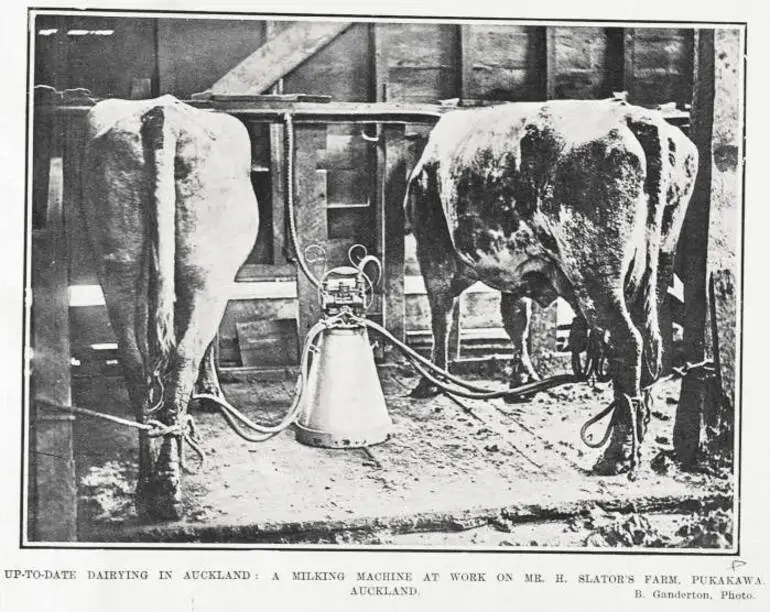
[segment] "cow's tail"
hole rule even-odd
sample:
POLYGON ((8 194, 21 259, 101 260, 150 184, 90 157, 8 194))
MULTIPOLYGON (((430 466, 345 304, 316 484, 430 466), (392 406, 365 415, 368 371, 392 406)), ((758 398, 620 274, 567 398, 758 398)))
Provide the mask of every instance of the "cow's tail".
POLYGON ((415 223, 414 212, 414 199, 417 195, 422 178, 423 168, 420 160, 414 168, 411 173, 406 186, 403 205, 404 215, 404 226, 405 234, 408 235, 414 231, 415 223))
POLYGON ((166 358, 175 344, 174 321, 175 281, 175 222, 176 202, 174 172, 174 164, 176 148, 176 137, 166 121, 164 106, 155 106, 143 115, 141 132, 149 178, 149 193, 148 228, 146 260, 150 267, 148 292, 150 319, 147 326, 152 325, 161 359, 166 358))
POLYGON ((659 126, 654 120, 644 116, 629 118, 628 125, 644 151, 646 162, 646 174, 643 188, 645 193, 647 206, 640 212, 644 215, 644 250, 636 254, 636 270, 642 274, 637 274, 636 286, 631 306, 632 316, 643 334, 642 373, 643 384, 656 380, 662 371, 663 345, 659 323, 658 271, 662 234, 662 220, 666 199, 666 188, 670 173, 665 171, 659 126))

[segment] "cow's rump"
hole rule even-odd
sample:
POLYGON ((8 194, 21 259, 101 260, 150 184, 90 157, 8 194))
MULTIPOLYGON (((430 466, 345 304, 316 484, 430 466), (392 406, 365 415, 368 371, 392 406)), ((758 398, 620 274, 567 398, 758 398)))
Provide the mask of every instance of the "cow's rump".
POLYGON ((596 333, 608 333, 613 352, 615 392, 633 404, 640 395, 642 386, 660 375, 661 343, 658 325, 658 300, 670 280, 674 252, 695 177, 698 151, 680 130, 668 124, 659 113, 613 100, 519 103, 450 112, 438 122, 411 177, 406 210, 417 237, 418 257, 428 290, 435 332, 443 342, 450 299, 474 280, 480 280, 508 295, 502 314, 515 345, 514 359, 523 360, 529 377, 535 376, 525 350, 529 311, 518 302, 532 298, 544 305, 560 294, 596 333))
POLYGON ((195 109, 170 96, 139 101, 106 100, 95 105, 87 115, 88 134, 83 173, 83 214, 112 327, 118 339, 119 353, 137 418, 144 422, 151 414, 176 432, 164 439, 160 452, 144 440, 141 446, 139 501, 149 503, 145 510, 154 515, 175 516, 179 510, 178 463, 184 416, 203 357, 224 312, 229 285, 254 244, 258 226, 258 208, 250 181, 251 147, 247 129, 234 117, 195 109))

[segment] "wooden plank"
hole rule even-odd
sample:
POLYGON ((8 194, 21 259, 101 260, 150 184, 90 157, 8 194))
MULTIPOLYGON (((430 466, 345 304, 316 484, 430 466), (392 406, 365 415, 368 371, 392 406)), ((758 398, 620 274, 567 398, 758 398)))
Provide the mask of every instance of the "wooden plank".
POLYGON ((64 164, 64 213, 68 239, 68 253, 69 277, 72 284, 98 284, 97 275, 83 217, 81 213, 80 201, 82 196, 81 189, 81 181, 82 161, 84 152, 85 122, 67 118, 64 122, 64 145, 65 149, 64 164))
MULTIPOLYGON (((310 125, 295 128, 295 160, 294 164, 295 182, 295 221, 300 242, 298 246, 301 255, 305 248, 313 244, 324 246, 328 239, 326 204, 326 170, 317 170, 317 158, 316 151, 323 149, 326 141, 326 126, 310 125)), ((298 268, 297 273, 298 313, 298 337, 301 344, 310 328, 321 318, 321 313, 317 289, 298 268)))
POLYGON ((556 72, 558 68, 556 58, 556 47, 557 43, 556 28, 553 26, 546 26, 545 39, 545 89, 546 99, 550 100, 556 98, 556 72))
POLYGON ((28 533, 30 539, 37 541, 71 541, 76 539, 76 494, 74 457, 72 439, 72 415, 45 406, 47 401, 62 406, 71 406, 69 323, 68 314, 67 245, 63 220, 64 175, 62 158, 52 158, 50 164, 49 191, 46 228, 33 237, 32 312, 33 322, 33 376, 31 382, 32 403, 29 516, 28 533))
POLYGON ((373 94, 370 99, 374 102, 383 102, 387 101, 389 96, 388 73, 387 69, 388 63, 388 50, 384 40, 385 34, 382 23, 377 22, 370 25, 370 45, 373 61, 373 72, 372 76, 373 94))
MULTIPOLYGON (((328 123, 417 123, 429 125, 434 124, 448 109, 437 104, 407 103, 324 102, 265 100, 254 99, 248 96, 243 99, 233 99, 223 94, 219 99, 186 101, 192 106, 199 108, 212 109, 237 116, 243 120, 250 122, 279 123, 283 121, 286 113, 292 113, 296 123, 310 124, 328 123)), ((40 107, 41 114, 54 114, 62 117, 82 119, 91 108, 93 104, 77 104, 75 105, 53 105, 40 107)))
POLYGON ((473 59, 471 51, 472 47, 472 31, 469 25, 462 24, 458 26, 458 44, 459 48, 458 57, 458 64, 459 80, 458 95, 461 100, 470 98, 470 90, 472 75, 472 65, 473 59))
POLYGON ((273 219, 272 229, 273 233, 273 264, 285 264, 286 232, 285 205, 285 167, 284 130, 283 125, 270 125, 269 137, 270 141, 270 166, 271 188, 271 200, 273 219))
MULTIPOLYGON (((296 326, 297 302, 295 298, 272 298, 270 299, 252 299, 234 300, 229 302, 219 327, 219 339, 220 358, 219 365, 244 365, 243 347, 240 342, 238 325, 247 325, 253 323, 276 321, 290 321, 292 326, 296 326)), ((297 341, 296 330, 290 335, 286 333, 282 334, 282 351, 286 356, 297 355, 297 341)), ((259 355, 253 355, 254 359, 259 359, 259 355)), ((254 365, 267 365, 254 362, 254 365)), ((272 330, 274 337, 277 330, 272 330)))
MULTIPOLYGON (((706 357, 707 281, 707 254, 712 175, 712 141, 714 110, 714 30, 705 30, 696 31, 697 49, 691 131, 691 137, 699 152, 699 165, 695 188, 684 222, 682 234, 687 236, 687 248, 684 254, 684 300, 685 304, 684 329, 684 347, 687 361, 698 362, 706 357)), ((676 455, 684 464, 691 465, 696 462, 701 430, 701 416, 704 400, 703 380, 699 377, 693 376, 685 378, 682 384, 682 393, 674 424, 673 441, 676 455)))
POLYGON ((405 126, 385 126, 383 130, 384 154, 384 173, 382 187, 382 253, 384 269, 383 293, 384 297, 383 312, 383 322, 385 327, 402 342, 405 338, 404 260, 404 232, 405 222, 403 204, 407 180, 405 126))
MULTIPOLYGON (((269 40, 276 36, 282 30, 289 26, 289 24, 285 22, 275 21, 265 21, 265 34, 266 40, 269 40)), ((270 88, 269 93, 279 95, 283 94, 283 90, 284 82, 283 78, 279 78, 273 87, 270 88)))
POLYGON ((548 96, 557 99, 593 99, 610 96, 613 88, 617 91, 621 88, 620 84, 613 84, 616 78, 612 71, 612 62, 622 62, 622 46, 616 50, 610 50, 610 29, 597 27, 547 27, 547 74, 546 85, 551 91, 548 96))
POLYGON ((635 87, 634 65, 635 41, 635 28, 626 28, 623 32, 623 53, 624 61, 622 81, 624 91, 628 92, 630 101, 634 101, 635 87))
POLYGON ((292 319, 271 319, 236 322, 237 337, 241 363, 244 367, 294 365, 299 361, 298 350, 298 339, 296 333, 296 322, 292 319))
POLYGON ((279 80, 317 52, 352 25, 352 22, 329 22, 304 21, 294 23, 288 28, 267 42, 214 83, 211 88, 212 94, 262 94, 279 80))
POLYGON ((386 49, 387 57, 383 61, 383 66, 387 73, 385 77, 388 83, 388 99, 407 101, 433 101, 450 98, 457 95, 459 76, 457 27, 442 24, 420 23, 395 23, 382 25, 382 46, 386 49))
POLYGON ((742 108, 743 72, 740 68, 743 54, 741 30, 734 28, 720 28, 715 33, 715 79, 712 147, 713 159, 711 203, 709 213, 708 267, 714 278, 715 313, 718 323, 716 327, 719 347, 719 373, 725 395, 731 406, 736 404, 737 314, 740 291, 740 270, 738 260, 740 245, 739 229, 741 217, 743 161, 742 108))

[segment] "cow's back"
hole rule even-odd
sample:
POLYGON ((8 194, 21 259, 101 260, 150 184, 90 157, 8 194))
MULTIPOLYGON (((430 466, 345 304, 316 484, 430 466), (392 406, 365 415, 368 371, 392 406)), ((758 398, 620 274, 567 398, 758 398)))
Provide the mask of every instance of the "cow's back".
POLYGON ((512 103, 478 109, 462 109, 450 112, 437 123, 413 172, 411 181, 422 181, 423 190, 430 191, 427 181, 432 180, 454 246, 467 263, 471 263, 480 238, 488 228, 507 235, 516 230, 518 220, 528 220, 535 214, 551 215, 550 226, 559 226, 564 212, 574 206, 583 208, 579 211, 599 225, 612 220, 615 213, 610 202, 603 210, 591 202, 590 190, 613 184, 615 189, 632 191, 634 177, 644 176, 650 220, 640 216, 640 222, 655 221, 662 248, 673 251, 679 233, 697 165, 697 151, 689 139, 677 128, 667 123, 659 113, 613 100, 567 100, 541 103, 512 103))

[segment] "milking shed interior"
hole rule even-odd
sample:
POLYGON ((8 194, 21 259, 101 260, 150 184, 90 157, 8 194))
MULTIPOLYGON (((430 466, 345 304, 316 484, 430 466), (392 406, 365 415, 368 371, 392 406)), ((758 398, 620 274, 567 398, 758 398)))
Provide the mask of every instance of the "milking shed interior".
MULTIPOLYGON (((33 18, 34 82, 67 94, 37 88, 33 115, 31 225, 33 233, 32 292, 48 293, 59 312, 33 302, 32 346, 49 346, 60 357, 56 372, 33 382, 33 391, 51 385, 50 399, 71 402, 70 383, 118 374, 114 341, 76 211, 83 132, 82 115, 88 97, 145 98, 168 94, 241 117, 252 135, 252 182, 260 206, 260 229, 256 245, 229 291, 230 302, 216 340, 218 366, 238 384, 278 384, 297 365, 302 337, 320 314, 315 290, 296 270, 286 226, 286 172, 283 124, 259 118, 288 110, 309 118, 296 124, 295 176, 296 218, 301 245, 323 244, 329 268, 343 263, 349 246, 359 243, 383 260, 385 280, 368 316, 420 350, 430 349, 429 311, 410 236, 404 238, 403 199, 407 177, 434 122, 448 108, 500 102, 575 98, 598 99, 625 92, 630 103, 664 108, 669 120, 688 132, 701 151, 700 181, 680 242, 677 272, 683 284, 660 314, 670 348, 676 326, 683 327, 685 357, 693 362, 710 350, 706 327, 707 269, 716 273, 716 293, 730 294, 740 281, 737 261, 740 206, 740 30, 641 24, 635 26, 494 22, 294 20, 223 16, 58 14, 41 12, 33 18)), ((478 284, 462 296, 451 353, 460 367, 504 360, 510 350, 499 316, 499 294, 478 284)), ((76 519, 49 524, 44 517, 53 507, 74 512, 76 489, 46 493, 57 478, 75 479, 68 468, 44 466, 39 458, 31 460, 29 540, 66 540, 76 538, 76 519)), ((533 324, 533 362, 545 375, 564 366, 563 333, 570 316, 558 304, 536 312, 533 324)), ((734 406, 736 300, 718 301, 724 387, 734 406)), ((71 436, 72 424, 40 407, 33 446, 39 449, 71 436)), ((401 388, 391 379, 385 390, 401 388)))

